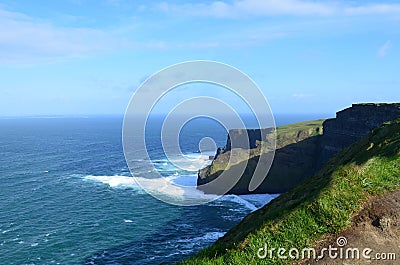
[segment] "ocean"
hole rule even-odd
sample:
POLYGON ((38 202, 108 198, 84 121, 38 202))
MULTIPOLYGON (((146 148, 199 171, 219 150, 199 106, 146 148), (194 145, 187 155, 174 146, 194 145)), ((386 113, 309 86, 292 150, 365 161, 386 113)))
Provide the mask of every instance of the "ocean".
MULTIPOLYGON (((38 117, 0 118, 0 264, 158 264, 162 262, 167 264, 182 260, 210 245, 251 212, 261 207, 279 194, 243 195, 227 195, 206 204, 194 206, 175 206, 158 200, 144 192, 136 183, 135 179, 150 173, 137 162, 137 167, 132 170, 133 178, 127 166, 122 149, 121 136, 123 116, 91 116, 87 117, 38 117)), ((183 128, 179 140, 182 152, 189 157, 199 155, 199 140, 206 136, 212 138, 218 148, 226 144, 227 131, 220 125, 207 119, 196 119, 183 128)), ((158 135, 150 126, 146 142, 150 156, 158 172, 176 183, 195 186, 198 168, 183 171, 175 167, 163 154, 158 135)), ((277 125, 319 118, 325 115, 282 115, 275 117, 277 125)), ((193 196, 207 196, 194 189, 193 196)), ((205 158, 200 168, 210 162, 205 158)))

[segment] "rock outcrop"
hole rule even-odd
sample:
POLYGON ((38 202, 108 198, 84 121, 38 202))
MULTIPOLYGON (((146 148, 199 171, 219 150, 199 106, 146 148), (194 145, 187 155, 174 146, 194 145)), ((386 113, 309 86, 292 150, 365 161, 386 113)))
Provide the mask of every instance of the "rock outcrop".
POLYGON ((365 104, 353 104, 352 107, 345 109, 336 113, 336 118, 326 120, 323 124, 324 132, 322 139, 322 148, 320 165, 322 166, 327 161, 334 155, 346 147, 357 141, 366 135, 374 129, 382 125, 384 122, 393 120, 400 116, 400 104, 396 103, 390 104, 384 103, 378 104, 369 103, 365 104))
POLYGON ((234 129, 230 130, 228 136, 227 143, 224 149, 224 151, 230 151, 232 148, 232 141, 236 144, 233 148, 248 148, 252 149, 258 147, 261 141, 267 141, 267 137, 272 131, 272 129, 268 128, 266 129, 234 129))
POLYGON ((319 170, 327 161, 344 148, 350 145, 387 121, 391 121, 400 116, 400 103, 386 104, 378 104, 368 103, 366 104, 354 104, 349 108, 337 112, 336 118, 320 121, 305 122, 277 128, 277 136, 275 157, 269 173, 259 187, 255 190, 250 192, 248 187, 255 168, 259 160, 261 150, 260 145, 271 137, 271 129, 249 130, 240 129, 230 130, 226 145, 223 149, 219 149, 211 165, 199 171, 197 183, 198 187, 206 193, 215 193, 215 189, 205 189, 201 186, 217 178, 224 171, 229 172, 233 167, 227 164, 229 160, 236 165, 246 162, 246 169, 237 183, 228 193, 237 194, 260 193, 282 193, 296 186, 306 178, 319 170), (231 157, 232 149, 243 149, 243 155, 239 152, 235 152, 235 157, 231 157), (231 146, 234 141, 236 146, 231 146))

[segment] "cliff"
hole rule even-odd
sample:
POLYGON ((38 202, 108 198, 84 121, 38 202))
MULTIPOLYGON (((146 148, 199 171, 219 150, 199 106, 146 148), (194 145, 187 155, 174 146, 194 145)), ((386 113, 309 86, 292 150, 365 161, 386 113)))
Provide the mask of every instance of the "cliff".
POLYGON ((326 120, 312 121, 278 127, 276 131, 276 149, 274 161, 268 174, 259 187, 255 190, 250 192, 248 188, 256 166, 262 153, 260 146, 272 137, 272 129, 247 130, 248 138, 243 136, 247 135, 245 130, 230 130, 226 145, 223 149, 219 149, 211 165, 199 171, 197 183, 198 187, 206 193, 218 193, 218 187, 209 187, 205 188, 201 186, 214 180, 223 172, 234 174, 236 167, 245 166, 245 170, 237 183, 228 193, 235 194, 262 193, 280 193, 285 192, 296 186, 323 167, 327 161, 344 148, 355 142, 385 122, 400 116, 400 104, 370 104, 354 104, 349 108, 337 112, 336 118, 326 120), (234 139, 237 150, 233 156, 231 143, 234 139), (249 157, 246 149, 250 148, 249 157), (231 158, 231 164, 227 163, 231 158))
MULTIPOLYGON (((398 252, 400 212, 399 204, 400 188, 400 117, 393 121, 385 123, 356 142, 345 148, 325 164, 322 169, 291 190, 283 194, 260 209, 248 215, 236 226, 229 231, 212 246, 202 251, 182 264, 309 264, 310 262, 300 256, 286 259, 278 258, 277 249, 285 249, 286 253, 279 254, 288 256, 288 250, 295 248, 300 251, 312 247, 318 251, 329 245, 337 248, 336 238, 343 236, 347 238, 349 247, 372 248, 371 258, 376 253, 398 252), (260 248, 263 255, 266 247, 270 250, 275 250, 272 259, 268 254, 260 257, 260 248)), ((360 259, 329 259, 325 251, 325 258, 320 261, 311 258, 311 263, 322 264, 367 264, 374 260, 360 259)), ((395 260, 381 261, 383 264, 397 264, 395 260)), ((368 116, 374 116, 373 112, 368 116)), ((316 252, 318 256, 322 252, 316 252)))
POLYGON ((266 129, 234 129, 229 131, 226 145, 222 151, 225 152, 230 151, 232 148, 232 141, 235 142, 235 148, 248 148, 253 149, 259 147, 260 143, 260 142, 267 141, 267 137, 272 131, 272 129, 268 128, 266 129))
MULTIPOLYGON (((324 120, 304 122, 278 127, 276 131, 276 146, 277 148, 273 162, 267 178, 258 188, 251 193, 281 193, 299 184, 307 176, 314 173, 317 166, 320 141, 320 137, 322 133, 322 124, 324 120), (292 176, 289 182, 286 178, 286 176, 292 176)), ((259 161, 262 150, 261 145, 271 137, 271 129, 266 129, 262 130, 249 130, 249 143, 244 143, 243 136, 246 135, 244 130, 230 130, 226 146, 222 149, 219 149, 211 165, 199 171, 197 180, 198 188, 202 190, 206 193, 218 193, 218 187, 212 187, 203 188, 201 185, 205 184, 219 177, 222 172, 229 174, 235 174, 237 168, 245 166, 245 170, 238 182, 229 192, 232 194, 246 194, 250 193, 248 187, 256 166, 259 161), (231 139, 239 140, 239 146, 252 146, 251 151, 235 147, 235 152, 232 152, 231 145, 231 139)))
POLYGON ((322 140, 321 160, 320 163, 321 166, 337 153, 346 147, 360 139, 369 133, 374 129, 382 125, 382 123, 396 119, 400 114, 400 104, 398 103, 389 104, 385 103, 378 104, 370 103, 364 104, 353 104, 352 107, 345 109, 336 113, 336 118, 327 120, 323 123, 324 133, 322 140))

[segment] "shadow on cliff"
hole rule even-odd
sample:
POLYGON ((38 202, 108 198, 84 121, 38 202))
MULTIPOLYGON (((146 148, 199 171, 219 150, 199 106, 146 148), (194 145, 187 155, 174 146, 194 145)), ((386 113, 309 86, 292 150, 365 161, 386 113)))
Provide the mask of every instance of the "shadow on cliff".
POLYGON ((364 164, 368 160, 372 157, 391 159, 395 159, 395 157, 400 151, 400 146, 399 142, 400 136, 400 118, 399 118, 391 122, 386 123, 381 127, 374 130, 371 133, 364 137, 359 141, 357 146, 352 145, 344 149, 341 153, 342 159, 342 163, 354 163, 358 165, 364 164), (354 150, 356 148, 360 148, 362 151, 356 158, 349 156, 354 150))
MULTIPOLYGON (((266 193, 282 193, 287 191, 296 186, 310 176, 314 174, 321 168, 320 159, 320 149, 321 135, 310 137, 298 142, 287 145, 275 151, 275 156, 272 164, 267 176, 258 188, 250 193, 248 186, 258 162, 262 163, 259 155, 232 166, 224 172, 228 174, 239 174, 241 168, 246 168, 238 182, 228 193, 233 194, 266 193)), ((216 178, 225 170, 220 170, 206 177, 208 182, 216 178)), ((218 193, 218 187, 211 187, 205 191, 200 185, 198 188, 202 190, 206 193, 218 193)))

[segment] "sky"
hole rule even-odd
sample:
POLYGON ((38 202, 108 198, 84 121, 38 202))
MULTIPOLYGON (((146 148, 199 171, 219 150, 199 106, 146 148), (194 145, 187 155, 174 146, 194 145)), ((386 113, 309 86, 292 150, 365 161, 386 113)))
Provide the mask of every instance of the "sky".
MULTIPOLYGON (((395 1, 346 1, 276 0, 167 1, 91 0, 28 1, 0 0, 0 116, 123 114, 133 93, 144 80, 156 72, 173 64, 193 60, 211 60, 228 64, 246 73, 259 87, 267 98, 273 113, 318 113, 332 115, 337 111, 359 102, 400 102, 400 4, 395 1)), ((183 98, 195 96, 204 92, 195 85, 183 87, 178 94, 183 98)), ((223 97, 230 97, 223 93, 216 93, 223 97)), ((236 99, 232 99, 231 104, 235 105, 236 99)))

